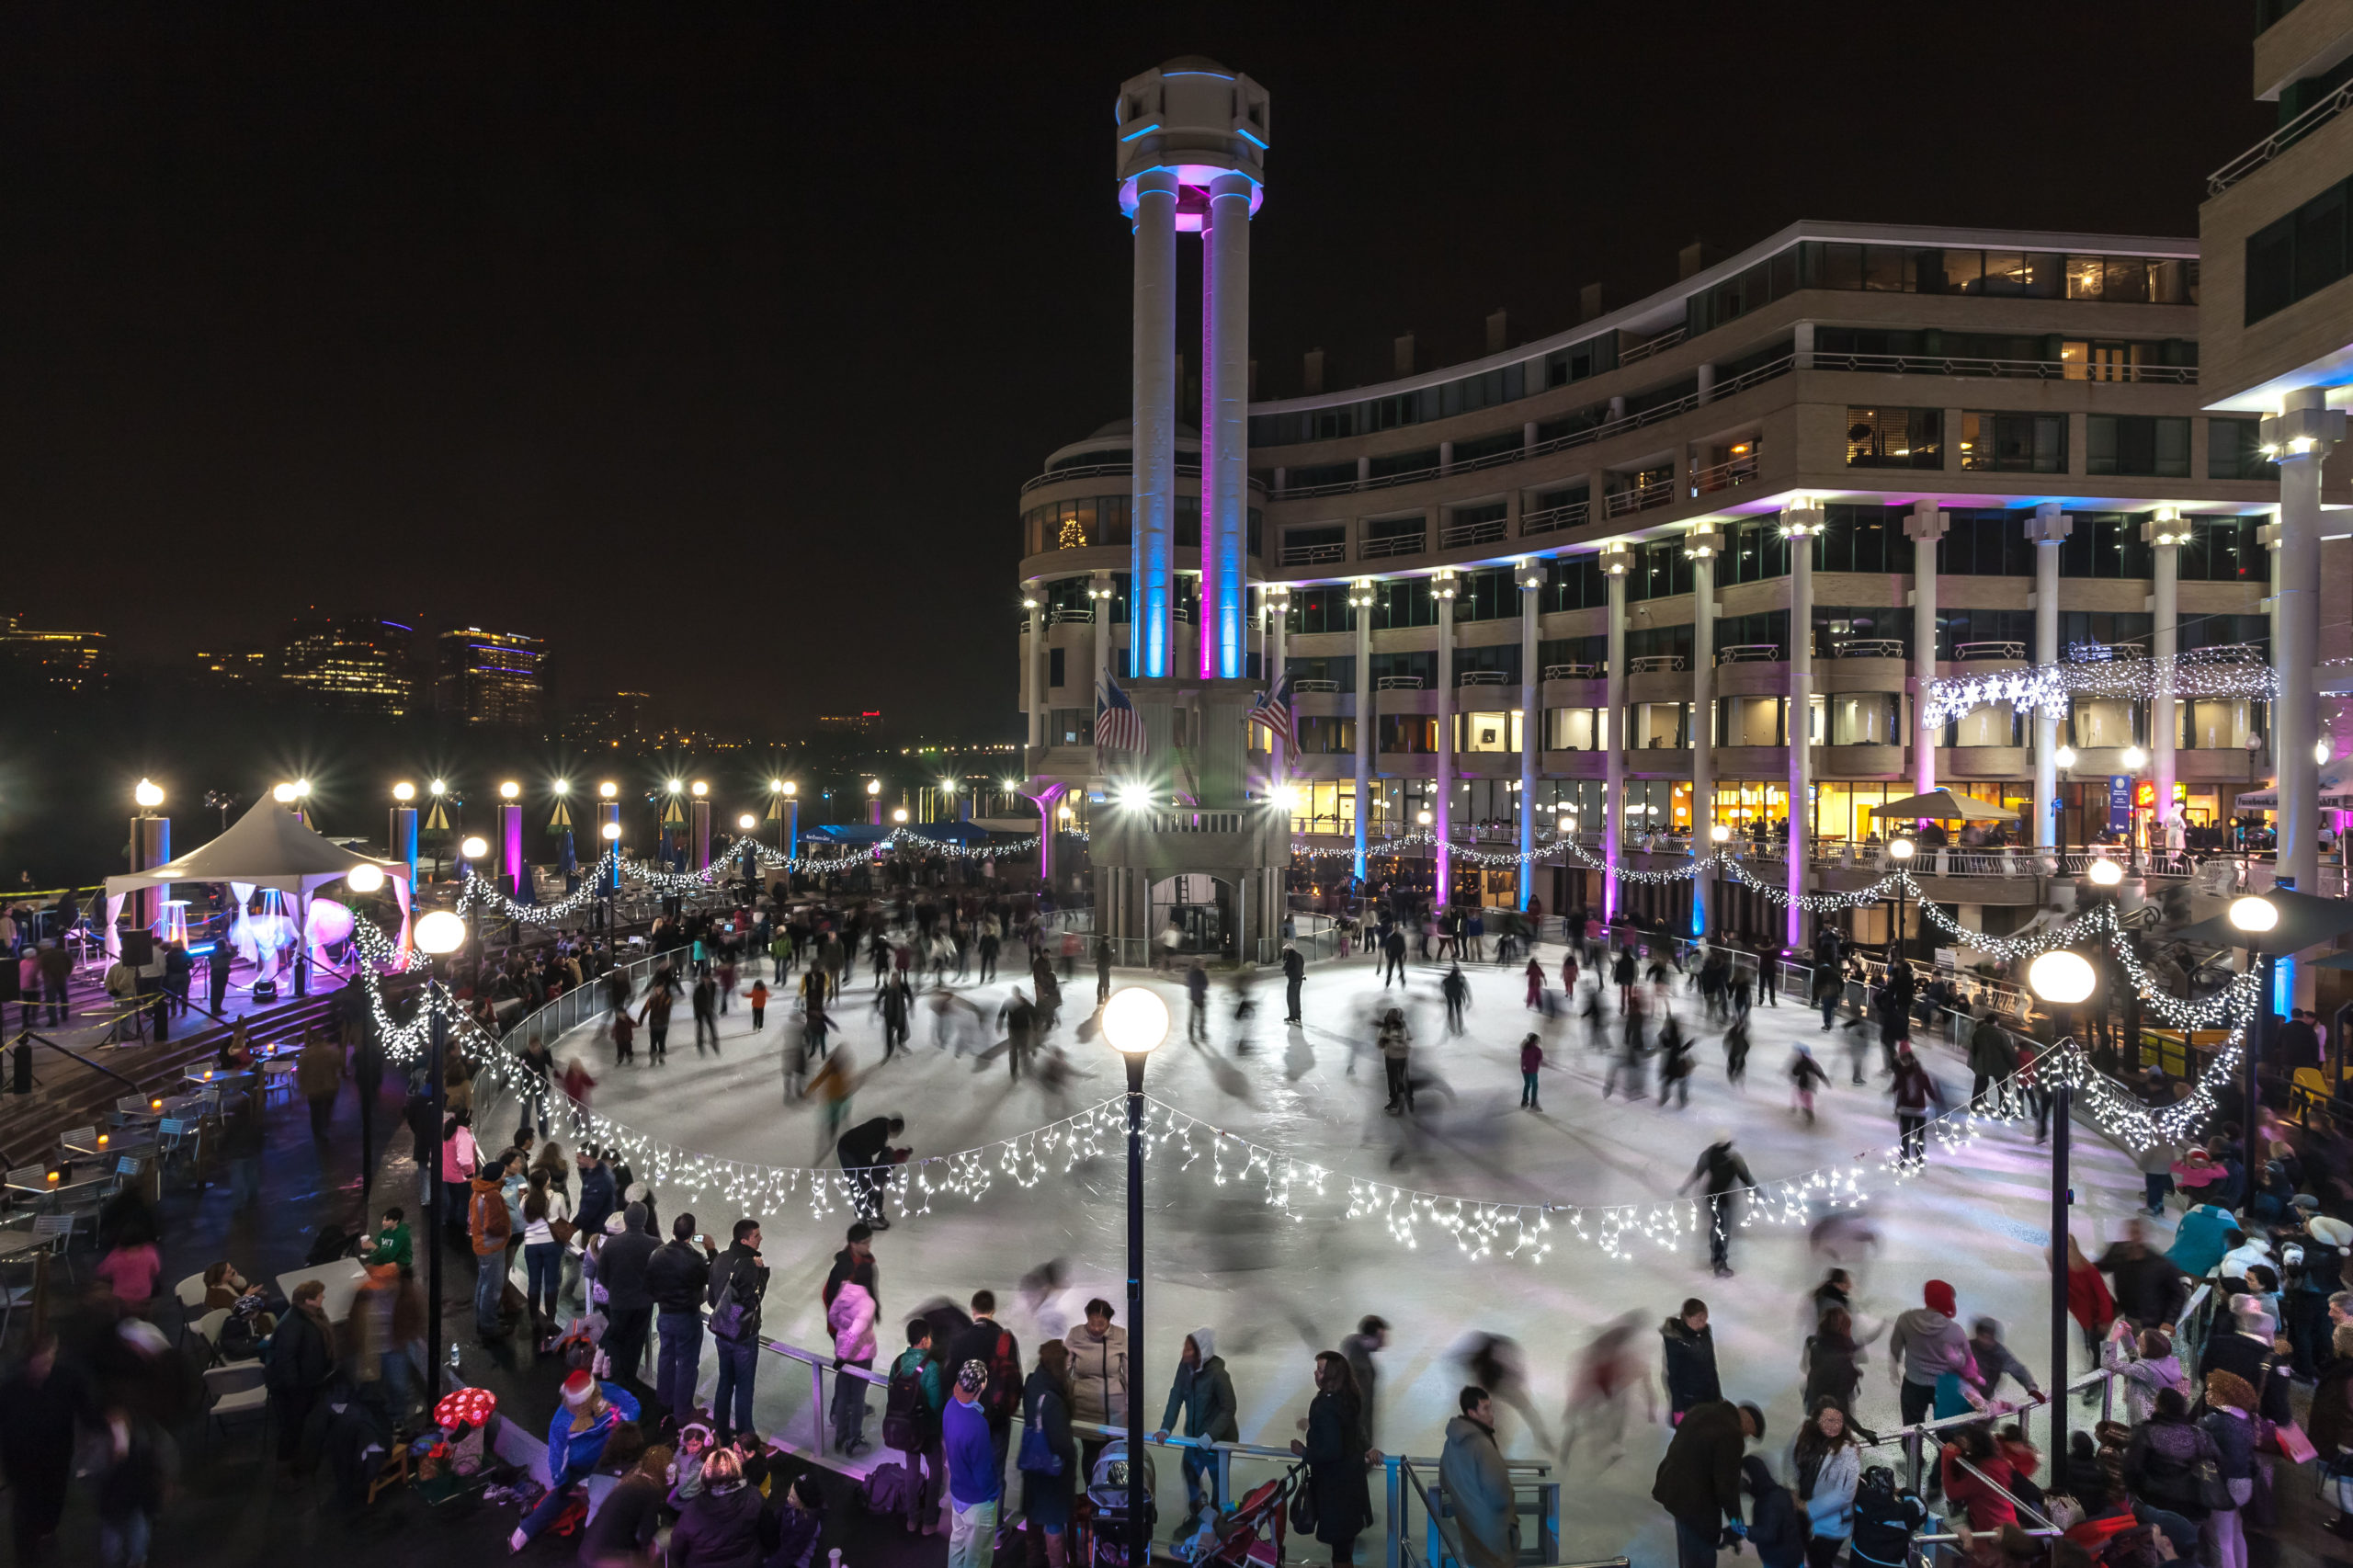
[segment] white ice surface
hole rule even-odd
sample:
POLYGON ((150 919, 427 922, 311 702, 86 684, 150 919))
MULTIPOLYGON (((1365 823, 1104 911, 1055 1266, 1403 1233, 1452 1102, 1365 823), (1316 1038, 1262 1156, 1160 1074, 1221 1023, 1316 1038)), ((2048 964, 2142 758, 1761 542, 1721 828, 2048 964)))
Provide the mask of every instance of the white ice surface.
MULTIPOLYGON (((2027 1127, 1996 1131, 1900 1187, 1880 1170, 1895 1129, 1872 1045, 1867 1087, 1848 1085, 1847 1033, 1822 1034, 1818 1016, 1790 1003, 1755 1010, 1745 1092, 1726 1084, 1719 1030, 1703 1026, 1688 1108, 1605 1099, 1581 1023, 1564 1018, 1552 1035, 1540 1113, 1519 1109, 1518 1041, 1534 1026, 1520 971, 1474 965, 1466 1034, 1447 1038, 1431 967, 1411 977, 1417 1072, 1443 1081, 1409 1124, 1388 1116, 1364 1011, 1382 989, 1357 960, 1311 970, 1300 1029, 1282 1026, 1280 981, 1259 984, 1255 1050, 1237 1053, 1230 992, 1212 989, 1212 1049, 1187 1044, 1182 987, 1164 984, 1176 1024, 1150 1061, 1148 1092, 1199 1119, 1347 1175, 1488 1200, 1618 1203, 1670 1198, 1714 1128, 1729 1127, 1760 1183, 1868 1154, 1877 1249, 1854 1266, 1866 1324, 1918 1304, 1922 1282, 1939 1276, 1957 1287, 1962 1314, 1998 1317, 2020 1358, 2047 1375, 2049 1159, 2027 1127), (1813 1044, 1834 1078, 1813 1127, 1791 1114, 1783 1069, 1799 1040, 1813 1044)), ((1511 1336, 1526 1351, 1536 1416, 1557 1437, 1572 1361, 1596 1330, 1631 1310, 1654 1327, 1690 1294, 1709 1301, 1725 1395, 1762 1405, 1777 1471, 1799 1419, 1801 1303, 1826 1266, 1800 1229, 1751 1227, 1734 1239, 1733 1279, 1711 1278, 1702 1236, 1613 1259, 1556 1230, 1561 1245, 1542 1263, 1465 1259, 1450 1237, 1428 1228, 1408 1251, 1376 1220, 1345 1221, 1342 1199, 1278 1213, 1255 1183, 1215 1184, 1203 1162, 1186 1174, 1156 1163, 1148 1180, 1145 1398, 1154 1425, 1181 1336, 1211 1325, 1236 1387, 1244 1441, 1287 1445, 1306 1411, 1313 1351, 1333 1347, 1369 1312, 1393 1324, 1381 1365, 1376 1438, 1384 1449, 1434 1456, 1465 1375, 1448 1352, 1475 1329, 1511 1336)), ((1094 1294, 1125 1310, 1123 1161, 1115 1157, 902 1221, 878 1238, 883 1355, 896 1353, 905 1315, 931 1299, 993 1288, 1029 1358, 1041 1328, 1059 1333, 1094 1294), (1051 1258, 1066 1259, 1067 1289, 1041 1303, 1022 1299, 1020 1277, 1051 1258)), ((797 1023, 779 997, 757 1036, 741 1002, 722 1019, 723 1054, 698 1058, 686 1008, 674 1017, 666 1067, 620 1066, 590 1028, 557 1042, 558 1060, 581 1053, 600 1079, 595 1107, 648 1133, 730 1158, 800 1166, 818 1158, 819 1115, 782 1095, 779 1052, 797 1023)), ((865 975, 836 1004, 836 1034, 865 1074, 849 1121, 897 1111, 919 1157, 1015 1135, 1120 1091, 1122 1066, 1101 1043, 1080 1047, 1063 1028, 1074 1080, 1059 1096, 991 1062, 935 1047, 929 1012, 919 1011, 913 1047, 885 1063, 865 975)), ((1630 1552, 1639 1563, 1672 1558, 1672 1528, 1647 1494, 1669 1429, 1642 1426, 1638 1403, 1625 1458, 1605 1467, 1599 1443, 1583 1444, 1563 1476, 1563 1551, 1569 1561, 1630 1552)), ((813 1221, 805 1208, 762 1217, 771 1268, 763 1333, 798 1346, 826 1346, 818 1291, 848 1217, 813 1221)), ((2075 1153, 2075 1234, 2088 1245, 2116 1233, 2140 1194, 2131 1161, 2079 1124, 2075 1153)), ((1883 1343, 1873 1350, 1859 1415, 1874 1427, 1898 1424, 1883 1343)), ((1966 1099, 1967 1073, 1951 1047, 1922 1044, 1950 1105, 1966 1099)), ((1523 1415, 1506 1413, 1503 1437, 1514 1458, 1552 1457, 1523 1415)), ((779 1422, 783 1391, 764 1369, 758 1424, 779 1422)), ((1004 986, 959 988, 993 1020, 1004 986)), ((1677 983, 1674 1010, 1692 1028, 1699 1000, 1677 983)), ((1093 996, 1091 974, 1066 987, 1074 1013, 1093 996)), ((733 1214, 698 1210, 703 1228, 722 1235, 733 1214)), ((686 1198, 656 1194, 665 1228, 686 1198)), ((1659 1342, 1649 1331, 1640 1340, 1655 1373, 1659 1342)), ((1538 951, 1556 978, 1559 949, 1538 951)), ((1182 1507, 1171 1464, 1161 1478, 1182 1507)))

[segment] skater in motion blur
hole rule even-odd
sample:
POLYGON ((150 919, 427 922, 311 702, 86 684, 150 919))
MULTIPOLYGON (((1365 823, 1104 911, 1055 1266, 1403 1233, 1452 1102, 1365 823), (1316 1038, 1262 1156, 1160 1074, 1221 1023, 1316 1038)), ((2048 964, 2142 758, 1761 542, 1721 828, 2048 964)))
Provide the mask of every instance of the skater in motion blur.
POLYGON ((1796 1046, 1788 1068, 1792 1091, 1791 1112, 1802 1110, 1809 1126, 1816 1120, 1814 1096, 1817 1086, 1826 1086, 1829 1081, 1826 1074, 1812 1055, 1808 1046, 1801 1041, 1796 1046))
POLYGON ((1641 1388, 1646 1421, 1655 1424, 1658 1418, 1655 1394, 1648 1381, 1647 1368, 1639 1346, 1643 1313, 1632 1310, 1605 1327, 1580 1354, 1572 1370, 1557 1459, 1565 1470, 1579 1438, 1590 1432, 1607 1446, 1605 1470, 1625 1456, 1624 1433, 1631 1389, 1641 1388))
POLYGON ((1704 1182, 1704 1202, 1709 1228, 1711 1267, 1718 1278, 1733 1275, 1728 1260, 1730 1230, 1736 1217, 1735 1207, 1740 1190, 1756 1186, 1743 1157, 1733 1149, 1733 1134, 1729 1129, 1718 1129, 1688 1177, 1677 1189, 1679 1197, 1696 1183, 1704 1182))
POLYGON ((1378 1030, 1378 1043, 1383 1064, 1389 1096, 1385 1110, 1392 1115, 1409 1113, 1413 1110, 1413 1085, 1409 1074, 1411 1037, 1402 1008, 1391 1007, 1382 1015, 1378 1030))
MULTIPOLYGON (((1488 1391, 1498 1405, 1510 1406, 1526 1420, 1540 1449, 1552 1448, 1552 1440, 1531 1401, 1521 1348, 1508 1337, 1476 1331, 1457 1344, 1452 1358, 1469 1381, 1488 1391)), ((1498 1444, 1504 1443, 1499 1431, 1498 1444)))

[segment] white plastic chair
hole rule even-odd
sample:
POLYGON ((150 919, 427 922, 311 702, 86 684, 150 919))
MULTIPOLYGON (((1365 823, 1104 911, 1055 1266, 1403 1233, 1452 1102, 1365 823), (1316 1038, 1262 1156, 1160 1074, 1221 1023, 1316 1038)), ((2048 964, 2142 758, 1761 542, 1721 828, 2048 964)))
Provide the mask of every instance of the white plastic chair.
MULTIPOLYGON (((266 1424, 269 1416, 268 1392, 266 1385, 267 1367, 256 1359, 208 1368, 203 1374, 205 1392, 208 1443, 214 1424, 224 1427, 231 1419, 252 1416, 266 1424)), ((208 1320, 215 1316, 226 1319, 224 1311, 208 1315, 208 1320)))
POLYGON ((199 1272, 185 1278, 175 1287, 175 1295, 180 1306, 185 1310, 192 1311, 203 1304, 208 1293, 203 1273, 199 1272))

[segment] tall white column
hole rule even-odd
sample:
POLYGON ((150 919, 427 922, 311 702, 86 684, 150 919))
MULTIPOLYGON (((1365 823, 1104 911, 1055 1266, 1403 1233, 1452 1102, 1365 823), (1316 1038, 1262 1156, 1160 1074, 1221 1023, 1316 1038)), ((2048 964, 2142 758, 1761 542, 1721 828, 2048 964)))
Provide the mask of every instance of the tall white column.
POLYGON ((1093 674, 1088 700, 1091 707, 1095 693, 1100 691, 1110 667, 1113 635, 1114 588, 1110 574, 1099 572, 1093 574, 1090 584, 1090 599, 1093 608, 1093 674))
POLYGON ((1172 171, 1156 168, 1137 176, 1133 302, 1131 676, 1157 677, 1174 674, 1174 531, 1176 407, 1175 367, 1176 178, 1172 171))
POLYGON ((1539 666, 1539 620, 1545 572, 1542 562, 1528 562, 1518 572, 1521 599, 1521 717, 1520 777, 1517 817, 1519 857, 1518 907, 1525 911, 1535 895, 1535 792, 1542 721, 1540 673, 1539 666))
POLYGON ((2165 847, 2165 827, 2172 818, 2177 769, 2177 723, 2174 663, 2177 655, 2177 593, 2178 545, 2188 540, 2189 524, 2167 508, 2143 528, 2143 537, 2152 547, 2152 658, 2157 682, 2150 710, 2154 806, 2150 846, 2153 854, 2165 847))
POLYGON ((1203 232, 1202 560, 1199 670, 1203 678, 1239 678, 1245 674, 1245 617, 1246 577, 1249 224, 1253 182, 1246 175, 1218 174, 1211 182, 1209 216, 1203 232))
MULTIPOLYGON (((1279 684, 1287 668, 1287 637, 1290 603, 1289 589, 1269 589, 1262 593, 1262 609, 1267 624, 1267 649, 1262 666, 1270 690, 1279 684)), ((1272 745, 1271 772, 1278 783, 1289 779, 1288 755, 1292 746, 1278 734, 1272 745)))
POLYGON ((1366 578, 1351 588, 1349 601, 1354 614, 1355 732, 1355 876, 1362 881, 1367 875, 1369 825, 1373 808, 1371 762, 1377 725, 1371 674, 1372 585, 1366 578))
MULTIPOLYGON (((1684 546, 1692 564, 1694 608, 1690 724, 1692 781, 1692 855, 1699 858, 1713 855, 1714 739, 1714 608, 1713 561, 1722 545, 1721 537, 1709 530, 1690 534, 1684 546)), ((1717 891, 1712 869, 1693 879, 1692 935, 1704 937, 1711 930, 1717 891)))
POLYGON ((1616 872, 1620 868, 1625 801, 1625 574, 1631 565, 1631 552, 1622 542, 1606 547, 1600 554, 1607 581, 1608 605, 1605 685, 1606 721, 1605 795, 1603 805, 1604 863, 1608 869, 1603 878, 1604 921, 1613 918, 1620 906, 1620 884, 1616 872))
POLYGON ((1789 689, 1786 729, 1789 744, 1787 905, 1786 942, 1792 950, 1806 945, 1805 913, 1797 901, 1808 892, 1812 788, 1810 735, 1813 539, 1823 526, 1824 509, 1799 495, 1780 516, 1789 564, 1789 689))
MULTIPOLYGON (((2041 667, 2059 662, 2058 630, 2060 548, 2072 530, 2072 522, 2056 503, 2043 503, 2025 521, 2027 536, 2037 547, 2035 605, 2035 663, 2041 667)), ((2044 848, 2055 847, 2057 841, 2057 719, 2039 710, 2034 720, 2035 748, 2034 752, 2035 846, 2044 848)))
POLYGON ((1949 528, 1949 516, 1928 502, 1916 502, 1905 524, 1905 531, 1914 542, 1915 612, 1914 638, 1913 731, 1915 792, 1924 794, 1937 788, 1936 735, 1925 722, 1928 688, 1937 678, 1938 544, 1949 528))
POLYGON ((1453 612, 1457 581, 1452 571, 1440 571, 1433 587, 1438 611, 1437 682, 1437 746, 1434 762, 1432 831, 1436 838, 1434 906, 1441 909, 1451 903, 1450 812, 1454 782, 1455 737, 1454 733, 1453 612))
POLYGON ((1040 585, 1029 596, 1029 644, 1028 649, 1029 712, 1029 744, 1031 748, 1042 748, 1046 743, 1047 664, 1045 642, 1045 613, 1040 585))
POLYGON ((2314 678, 2317 647, 2322 468, 2329 447, 2345 438, 2347 414, 2325 408, 2324 389, 2311 387, 2288 393, 2283 414, 2263 421, 2262 442, 2275 452, 2280 474, 2273 654, 2277 695, 2271 711, 2270 740, 2278 783, 2278 879, 2307 892, 2317 892, 2318 770, 2313 750, 2318 729, 2314 678))

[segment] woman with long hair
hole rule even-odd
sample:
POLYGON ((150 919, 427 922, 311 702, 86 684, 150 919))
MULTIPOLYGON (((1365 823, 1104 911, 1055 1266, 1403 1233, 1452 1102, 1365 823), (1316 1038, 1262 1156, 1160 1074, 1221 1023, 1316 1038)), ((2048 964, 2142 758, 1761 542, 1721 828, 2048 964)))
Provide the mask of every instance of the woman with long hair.
POLYGON ((1334 1568, 1350 1568, 1357 1537, 1371 1523, 1372 1512, 1366 1471, 1380 1457, 1365 1440, 1361 1404, 1354 1376, 1345 1356, 1327 1350, 1316 1355, 1313 1376, 1316 1391, 1306 1421, 1307 1437, 1291 1441, 1292 1452, 1308 1460, 1309 1482, 1316 1512, 1315 1539, 1331 1549, 1334 1568))
POLYGON ((1860 1476, 1861 1449, 1841 1402, 1825 1396, 1810 1402, 1808 1420, 1797 1435, 1792 1454, 1795 1494, 1807 1512, 1810 1535, 1806 1550, 1808 1568, 1831 1568, 1851 1533, 1853 1500, 1860 1476))
POLYGON ((1047 1568, 1065 1568, 1066 1539, 1078 1454, 1071 1426, 1067 1346, 1060 1340, 1047 1340, 1040 1346, 1036 1364, 1022 1391, 1024 1433, 1019 1457, 1023 1488, 1023 1515, 1036 1536, 1042 1536, 1047 1568), (1039 1468, 1037 1463, 1051 1459, 1052 1468, 1039 1468), (1039 1434, 1039 1443, 1030 1442, 1029 1434, 1039 1434))
POLYGON ((534 1169, 529 1176, 529 1188, 521 1201, 524 1221, 523 1247, 527 1276, 527 1302, 531 1312, 547 1325, 546 1333, 553 1331, 565 1239, 557 1235, 555 1225, 569 1221, 572 1211, 567 1195, 551 1186, 544 1169, 534 1169))

